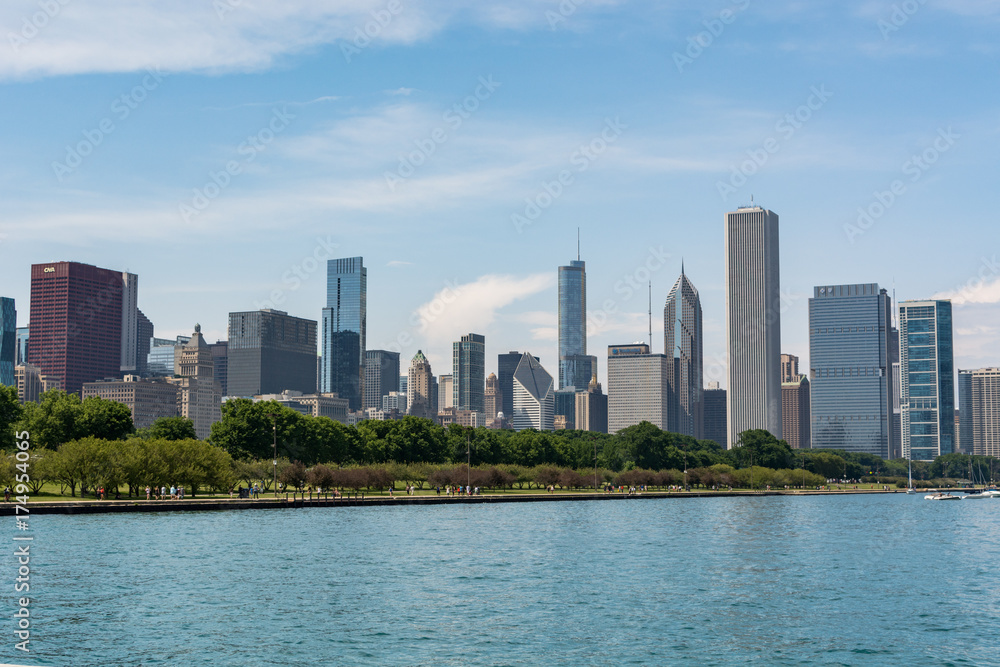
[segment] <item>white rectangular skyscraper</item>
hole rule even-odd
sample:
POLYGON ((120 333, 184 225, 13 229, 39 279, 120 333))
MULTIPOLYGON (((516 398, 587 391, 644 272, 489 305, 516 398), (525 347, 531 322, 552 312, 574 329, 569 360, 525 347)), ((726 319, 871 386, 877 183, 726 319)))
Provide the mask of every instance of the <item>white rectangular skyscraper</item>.
POLYGON ((740 208, 725 215, 725 270, 728 371, 727 404, 727 447, 732 448, 738 443, 739 434, 747 430, 765 429, 778 438, 782 438, 780 357, 781 353, 780 322, 779 240, 778 214, 758 206, 740 208))

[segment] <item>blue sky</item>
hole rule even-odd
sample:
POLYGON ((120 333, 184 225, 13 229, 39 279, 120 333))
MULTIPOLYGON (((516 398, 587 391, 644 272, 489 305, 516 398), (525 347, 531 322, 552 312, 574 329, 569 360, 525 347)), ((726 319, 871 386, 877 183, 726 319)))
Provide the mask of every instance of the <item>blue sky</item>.
POLYGON ((808 361, 807 303, 814 285, 878 281, 902 298, 954 297, 958 367, 995 365, 1000 316, 1000 241, 993 202, 1000 135, 999 1, 883 2, 639 2, 583 0, 434 1, 182 0, 157 3, 67 0, 7 1, 0 8, 0 198, 0 293, 16 298, 21 325, 27 322, 31 263, 69 259, 140 274, 140 305, 162 338, 189 332, 198 321, 210 340, 226 337, 227 312, 269 305, 318 321, 324 301, 325 257, 362 255, 368 268, 368 348, 400 349, 405 360, 423 348, 437 374, 450 372, 450 342, 471 331, 487 335, 488 370, 495 370, 496 353, 528 349, 556 374, 556 267, 575 258, 577 226, 588 271, 589 351, 604 362, 606 346, 648 338, 647 293, 632 286, 652 279, 654 351, 662 351, 662 306, 682 264, 702 295, 707 380, 723 380, 723 213, 754 198, 781 218, 782 348, 808 361))

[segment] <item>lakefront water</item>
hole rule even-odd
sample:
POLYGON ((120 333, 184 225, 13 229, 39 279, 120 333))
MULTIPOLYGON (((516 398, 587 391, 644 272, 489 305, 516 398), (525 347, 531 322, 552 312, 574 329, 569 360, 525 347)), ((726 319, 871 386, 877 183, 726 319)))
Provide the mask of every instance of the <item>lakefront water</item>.
MULTIPOLYGON (((32 517, 32 653, 15 652, 11 615, 0 661, 39 665, 593 665, 876 664, 979 665, 1000 663, 1000 500, 942 503, 896 493, 889 496, 716 498, 544 503, 32 517)), ((16 562, 9 557, 5 569, 12 591, 16 562)))

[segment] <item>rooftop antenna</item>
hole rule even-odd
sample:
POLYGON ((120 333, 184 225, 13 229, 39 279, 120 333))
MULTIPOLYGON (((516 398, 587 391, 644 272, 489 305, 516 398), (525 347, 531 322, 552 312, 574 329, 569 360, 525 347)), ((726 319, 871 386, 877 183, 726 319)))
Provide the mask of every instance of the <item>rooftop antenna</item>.
POLYGON ((580 227, 578 227, 578 262, 580 259, 580 227))
POLYGON ((651 290, 651 279, 649 282, 649 341, 650 351, 652 354, 652 327, 651 290))
POLYGON ((682 256, 681 276, 682 275, 684 275, 684 260, 682 256))
POLYGON ((895 281, 893 276, 892 308, 892 319, 893 327, 898 329, 897 312, 897 304, 895 290, 895 281))
POLYGON ((751 207, 755 206, 754 205, 754 201, 753 194, 751 194, 751 207))

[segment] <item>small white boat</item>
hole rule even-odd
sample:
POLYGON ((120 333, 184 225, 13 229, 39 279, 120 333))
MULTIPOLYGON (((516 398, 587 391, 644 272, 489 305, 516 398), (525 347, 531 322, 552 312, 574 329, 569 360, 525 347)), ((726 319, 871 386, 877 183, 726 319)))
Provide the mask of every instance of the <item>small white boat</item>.
POLYGON ((960 496, 955 496, 948 493, 942 493, 938 492, 940 493, 926 495, 923 499, 932 500, 961 500, 960 496))
POLYGON ((990 499, 994 497, 993 495, 988 492, 980 492, 978 493, 967 494, 963 499, 990 499))

